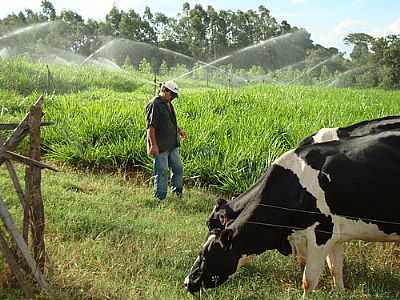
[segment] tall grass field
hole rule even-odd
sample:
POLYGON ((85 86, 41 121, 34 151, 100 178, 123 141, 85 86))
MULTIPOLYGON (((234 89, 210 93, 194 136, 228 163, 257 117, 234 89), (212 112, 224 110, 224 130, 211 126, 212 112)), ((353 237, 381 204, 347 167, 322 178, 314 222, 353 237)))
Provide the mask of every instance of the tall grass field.
MULTIPOLYGON (((179 124, 190 136, 182 142, 181 153, 184 162, 186 190, 182 200, 171 196, 163 203, 156 202, 151 195, 151 158, 147 156, 145 144, 145 106, 155 92, 153 86, 138 79, 152 77, 147 74, 98 70, 93 67, 49 66, 50 73, 45 66, 19 58, 0 61, 0 123, 19 122, 40 94, 45 94, 44 119, 56 123, 42 129, 43 160, 57 166, 62 172, 43 171, 43 190, 46 218, 46 244, 49 256, 46 278, 51 286, 49 292, 39 295, 39 299, 192 299, 182 287, 182 283, 199 251, 207 233, 205 222, 218 195, 231 196, 242 192, 252 185, 279 155, 296 146, 302 139, 323 127, 340 127, 364 120, 400 114, 400 92, 395 91, 324 88, 309 86, 249 85, 236 88, 227 87, 211 88, 198 87, 187 78, 178 82, 183 93, 174 102, 179 124)), ((345 291, 334 291, 329 271, 325 271, 318 288, 309 299, 400 299, 400 247, 396 244, 356 242, 348 243, 345 252, 345 291)), ((292 257, 286 257, 270 250, 242 268, 229 282, 203 295, 203 299, 300 299, 302 294, 300 269, 292 257)), ((17 220, 21 220, 21 209, 6 170, 4 166, 0 170, 0 194, 17 220)), ((8 269, 1 257, 0 282, 0 299, 22 299, 22 292, 5 282, 8 269)), ((0 132, 0 138, 6 139, 10 132, 0 132)), ((17 150, 24 154, 26 145, 17 150)), ((23 179, 22 166, 18 171, 23 179)))

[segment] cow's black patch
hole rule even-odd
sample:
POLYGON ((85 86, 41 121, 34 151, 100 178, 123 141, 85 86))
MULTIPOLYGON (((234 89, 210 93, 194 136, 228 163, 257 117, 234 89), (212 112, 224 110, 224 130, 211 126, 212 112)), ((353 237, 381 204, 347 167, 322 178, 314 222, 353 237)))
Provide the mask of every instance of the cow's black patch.
POLYGON ((316 239, 317 245, 322 245, 326 243, 332 236, 333 229, 334 225, 330 216, 322 219, 320 224, 315 228, 316 234, 316 239))
MULTIPOLYGON (((361 219, 368 223, 375 223, 385 234, 400 233, 400 225, 394 224, 400 222, 399 214, 400 208, 399 192, 400 164, 400 134, 396 132, 386 132, 371 136, 367 136, 350 139, 345 142, 321 144, 312 146, 312 151, 317 151, 326 156, 325 162, 320 169, 319 182, 321 187, 324 191, 327 204, 333 214, 345 216, 355 219, 361 219)), ((304 149, 299 155, 307 156, 308 149, 304 149)))
POLYGON ((379 119, 363 121, 352 125, 351 126, 339 128, 337 132, 339 138, 341 139, 353 137, 359 137, 367 135, 376 134, 385 131, 396 130, 400 130, 400 116, 387 116, 379 119))

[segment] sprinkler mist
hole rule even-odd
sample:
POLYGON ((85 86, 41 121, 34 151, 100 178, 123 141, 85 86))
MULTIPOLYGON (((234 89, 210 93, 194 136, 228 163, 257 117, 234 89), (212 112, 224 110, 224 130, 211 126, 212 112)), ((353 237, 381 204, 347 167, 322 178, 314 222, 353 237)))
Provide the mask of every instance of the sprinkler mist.
POLYGON ((111 45, 116 41, 114 40, 111 41, 105 44, 98 49, 93 53, 90 55, 85 59, 84 58, 83 62, 80 64, 83 65, 89 61, 97 55, 102 51, 111 45))
POLYGON ((349 76, 355 76, 358 72, 362 72, 368 69, 374 69, 378 67, 376 66, 362 66, 364 67, 359 67, 353 68, 342 73, 335 77, 327 86, 330 87, 345 87, 346 85, 343 81, 343 79, 345 79, 349 76))
POLYGON ((337 54, 332 56, 327 59, 326 59, 321 62, 320 62, 314 66, 309 69, 308 69, 299 76, 294 79, 288 83, 286 84, 292 84, 294 83, 308 74, 319 67, 331 61, 332 61, 338 57, 340 56, 338 55, 337 54))
MULTIPOLYGON (((276 55, 280 55, 280 59, 283 60, 288 55, 288 48, 295 52, 300 52, 305 50, 297 45, 298 41, 302 39, 307 33, 303 30, 300 30, 271 38, 253 45, 237 50, 231 54, 222 57, 208 63, 200 62, 201 66, 193 69, 172 79, 176 80, 187 76, 194 72, 198 71, 205 68, 214 68, 223 63, 232 65, 236 61, 249 61, 251 59, 255 60, 253 65, 258 64, 258 54, 266 49, 270 51, 272 50, 276 52, 276 55), (251 55, 254 51, 256 55, 251 55)), ((294 52, 293 58, 288 59, 289 64, 293 63, 293 60, 296 61, 296 55, 294 52)), ((234 76, 247 83, 249 79, 245 79, 239 76, 234 76)))
MULTIPOLYGON (((113 39, 109 37, 104 40, 105 43, 87 57, 82 56, 70 51, 53 48, 42 45, 32 45, 24 47, 22 51, 8 46, 0 50, 0 57, 8 57, 14 53, 30 53, 34 60, 45 64, 80 65, 92 65, 114 71, 122 72, 127 76, 131 77, 132 73, 121 67, 129 57, 128 65, 143 66, 144 70, 149 70, 147 66, 150 66, 150 71, 140 71, 144 76, 136 76, 136 79, 153 86, 155 94, 159 86, 158 81, 172 80, 176 81, 188 77, 184 84, 192 84, 191 80, 197 80, 196 86, 202 86, 213 87, 239 85, 258 82, 270 82, 278 84, 282 83, 266 75, 265 70, 283 70, 290 67, 296 67, 304 62, 299 60, 304 58, 304 41, 308 34, 303 30, 298 30, 248 46, 216 59, 210 62, 206 62, 178 52, 143 42, 139 42, 121 38, 113 39), (259 71, 249 72, 253 66, 260 67, 259 71), (162 74, 160 67, 165 64, 167 67, 162 74), (141 64, 146 59, 147 65, 141 64), (273 65, 269 65, 271 60, 273 65)), ((45 22, 17 30, 0 37, 0 41, 8 39, 13 43, 11 38, 43 28, 60 21, 54 22, 45 22)), ((307 73, 318 67, 318 64, 291 82, 292 83, 298 80, 307 73)))
POLYGON ((42 23, 41 23, 33 25, 19 29, 4 35, 5 36, 0 36, 0 41, 4 40, 20 35, 27 33, 31 33, 32 31, 39 30, 50 25, 56 23, 54 22, 44 22, 42 23))

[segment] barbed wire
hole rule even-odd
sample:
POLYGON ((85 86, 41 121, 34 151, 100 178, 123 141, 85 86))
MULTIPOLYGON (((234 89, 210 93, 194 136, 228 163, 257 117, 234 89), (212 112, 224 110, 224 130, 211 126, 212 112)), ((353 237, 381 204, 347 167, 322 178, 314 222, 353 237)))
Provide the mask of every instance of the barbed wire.
MULTIPOLYGON (((246 221, 246 223, 271 227, 275 227, 280 228, 296 230, 305 230, 310 227, 302 227, 285 225, 268 223, 264 222, 246 221)), ((283 207, 272 205, 262 204, 258 204, 258 206, 262 206, 267 207, 288 211, 304 213, 320 215, 326 216, 330 216, 323 213, 317 212, 308 211, 299 209, 295 209, 283 207)), ((400 226, 400 223, 387 221, 378 220, 366 218, 358 217, 354 217, 342 215, 334 215, 337 216, 357 220, 373 222, 382 223, 393 225, 397 225, 400 226)), ((351 236, 355 234, 352 234, 343 232, 331 231, 322 230, 314 228, 313 231, 315 232, 333 235, 344 235, 351 236)))
POLYGON ((400 226, 400 222, 385 221, 381 220, 373 219, 361 217, 356 217, 343 215, 337 214, 328 215, 320 212, 315 212, 298 209, 295 209, 278 206, 273 205, 261 204, 257 204, 260 206, 268 207, 283 210, 295 212, 298 212, 312 214, 327 216, 335 216, 358 220, 373 222, 387 224, 396 225, 400 226))

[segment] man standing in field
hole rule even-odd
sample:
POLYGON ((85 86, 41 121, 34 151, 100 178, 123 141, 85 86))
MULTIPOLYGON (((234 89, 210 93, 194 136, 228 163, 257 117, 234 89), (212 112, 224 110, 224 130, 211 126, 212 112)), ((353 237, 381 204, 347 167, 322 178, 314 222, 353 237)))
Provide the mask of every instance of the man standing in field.
POLYGON ((185 132, 178 127, 175 112, 171 101, 178 96, 178 87, 174 81, 166 81, 161 87, 160 91, 158 96, 154 97, 146 107, 147 135, 147 153, 153 157, 154 193, 156 198, 160 200, 164 200, 167 194, 169 175, 169 168, 172 172, 171 182, 172 190, 178 197, 182 197, 183 179, 183 166, 179 154, 180 138, 185 139, 187 136, 185 132))

